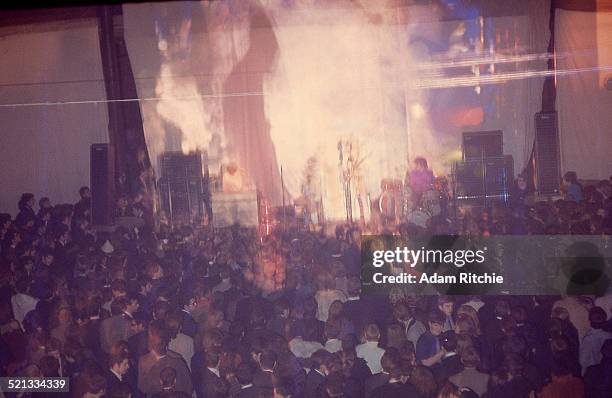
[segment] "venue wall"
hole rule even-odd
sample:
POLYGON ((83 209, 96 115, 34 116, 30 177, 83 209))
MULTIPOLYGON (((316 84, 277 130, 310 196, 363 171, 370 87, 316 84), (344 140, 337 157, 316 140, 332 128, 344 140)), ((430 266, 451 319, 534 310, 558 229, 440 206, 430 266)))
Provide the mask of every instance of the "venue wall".
POLYGON ((72 23, 13 27, 8 31, 0 31, 0 105, 0 161, 2 165, 0 175, 0 211, 16 214, 19 195, 23 192, 33 192, 37 199, 46 195, 55 203, 73 203, 78 201, 78 188, 89 183, 89 148, 92 143, 108 142, 108 129, 107 106, 104 102, 81 104, 60 104, 66 102, 106 100, 100 55, 97 24, 95 20, 82 20, 72 23))

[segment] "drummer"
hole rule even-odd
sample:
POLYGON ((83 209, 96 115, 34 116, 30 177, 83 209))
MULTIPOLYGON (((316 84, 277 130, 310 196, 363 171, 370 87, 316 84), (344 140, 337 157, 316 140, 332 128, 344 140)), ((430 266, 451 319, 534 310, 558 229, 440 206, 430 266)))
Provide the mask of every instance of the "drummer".
POLYGON ((414 161, 415 168, 408 172, 406 176, 406 184, 410 186, 413 194, 413 198, 414 202, 420 204, 423 193, 429 190, 431 190, 434 182, 434 173, 428 168, 428 164, 426 159, 422 157, 416 157, 414 161))

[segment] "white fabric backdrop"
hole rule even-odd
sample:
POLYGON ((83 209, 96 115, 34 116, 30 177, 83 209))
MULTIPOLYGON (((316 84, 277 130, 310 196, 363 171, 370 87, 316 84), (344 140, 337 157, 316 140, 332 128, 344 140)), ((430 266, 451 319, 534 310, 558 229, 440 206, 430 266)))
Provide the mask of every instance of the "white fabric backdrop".
MULTIPOLYGON (((559 76, 557 88, 557 104, 559 119, 562 172, 576 171, 580 179, 607 179, 612 173, 612 157, 609 152, 612 147, 612 93, 599 86, 599 71, 583 72, 559 76)), ((568 57, 559 57, 557 67, 559 71, 574 69, 612 66, 610 60, 598 59, 597 52, 597 40, 608 40, 612 35, 612 13, 598 13, 557 10, 556 23, 556 49, 558 54, 568 54, 568 57)))
MULTIPOLYGON (((19 197, 22 192, 33 192, 38 200, 42 196, 49 196, 53 203, 75 203, 78 199, 78 190, 81 185, 89 185, 89 148, 92 143, 108 141, 108 121, 106 103, 41 106, 0 107, 0 156, 2 167, 0 174, 0 211, 15 214, 19 197)), ((106 98, 104 86, 96 20, 88 20, 72 24, 64 23, 60 29, 55 25, 47 29, 37 24, 35 33, 26 25, 18 33, 8 34, 0 31, 0 104, 74 101, 106 98)))

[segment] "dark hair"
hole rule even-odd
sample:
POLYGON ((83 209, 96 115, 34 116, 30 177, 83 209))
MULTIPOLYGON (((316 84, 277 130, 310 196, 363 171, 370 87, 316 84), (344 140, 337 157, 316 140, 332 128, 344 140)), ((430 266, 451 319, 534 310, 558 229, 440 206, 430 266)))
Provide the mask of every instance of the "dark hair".
POLYGON ((602 329, 605 325, 607 318, 606 313, 604 309, 600 307, 594 307, 589 310, 589 320, 592 328, 597 329, 602 329))
POLYGON ((270 350, 265 350, 261 353, 260 358, 260 363, 262 368, 270 369, 274 369, 275 366, 277 361, 277 354, 270 350))
POLYGON ((439 337, 440 342, 442 347, 448 352, 452 352, 456 351, 457 347, 457 338, 453 330, 450 331, 447 331, 442 333, 439 337))
POLYGON ((129 358, 127 352, 123 352, 121 351, 109 356, 109 366, 111 367, 117 364, 120 364, 125 360, 129 358))
POLYGON ((31 193, 22 193, 22 194, 18 203, 18 206, 19 210, 24 210, 26 207, 27 202, 28 202, 33 199, 34 199, 34 195, 31 193))
POLYGON ((382 367, 385 372, 389 373, 393 370, 400 367, 400 362, 399 353, 397 349, 393 348, 388 348, 384 353, 381 358, 380 362, 382 367))
POLYGON ((443 313, 439 310, 438 309, 434 310, 429 313, 427 318, 429 323, 435 323, 440 325, 444 325, 445 323, 445 317, 443 313))
POLYGON ((427 168, 428 166, 427 160, 423 157, 417 157, 414 159, 414 163, 418 166, 422 166, 421 167, 427 168))
POLYGON ((165 367, 167 368, 162 369, 160 373, 160 379, 161 387, 164 388, 168 388, 174 386, 174 385, 176 381, 176 371, 174 368, 170 367, 165 367))
POLYGON ((462 351, 461 356, 461 361, 464 366, 472 368, 477 368, 480 363, 480 356, 477 350, 473 346, 468 346, 462 351))
POLYGON ((414 368, 411 373, 410 378, 410 383, 412 384, 422 397, 429 398, 433 397, 437 389, 437 385, 433 374, 431 370, 424 366, 419 365, 414 368))

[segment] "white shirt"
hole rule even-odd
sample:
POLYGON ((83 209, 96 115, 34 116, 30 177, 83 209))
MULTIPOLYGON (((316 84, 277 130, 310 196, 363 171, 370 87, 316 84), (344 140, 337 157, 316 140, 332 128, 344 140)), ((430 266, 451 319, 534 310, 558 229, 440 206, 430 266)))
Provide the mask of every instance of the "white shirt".
POLYGON ((120 375, 120 374, 116 372, 111 368, 110 371, 120 380, 118 381, 122 381, 122 375, 120 375))
POLYGON ((38 300, 30 295, 21 293, 18 293, 11 297, 11 302, 14 315, 16 320, 21 324, 22 324, 26 314, 30 311, 35 309, 38 302, 38 300))
POLYGON ((342 348, 342 341, 338 339, 329 339, 325 344, 325 348, 328 352, 333 353, 340 351, 342 348))
POLYGON ((326 348, 318 342, 308 341, 303 340, 302 337, 298 336, 293 339, 289 342, 289 346, 290 350, 296 357, 301 358, 308 358, 315 352, 320 349, 326 348))
POLYGON ((218 368, 212 368, 208 367, 210 368, 206 368, 213 373, 218 377, 220 378, 220 372, 218 368))
POLYGON ((378 346, 378 342, 374 341, 368 341, 362 344, 361 344, 356 347, 356 351, 357 357, 362 358, 365 360, 373 375, 374 374, 382 372, 381 359, 385 351, 385 350, 379 347, 378 346))
POLYGON ((194 343, 193 338, 189 336, 182 333, 178 333, 176 337, 169 342, 168 348, 173 351, 181 355, 187 364, 187 365, 191 371, 191 360, 194 354, 194 343))

